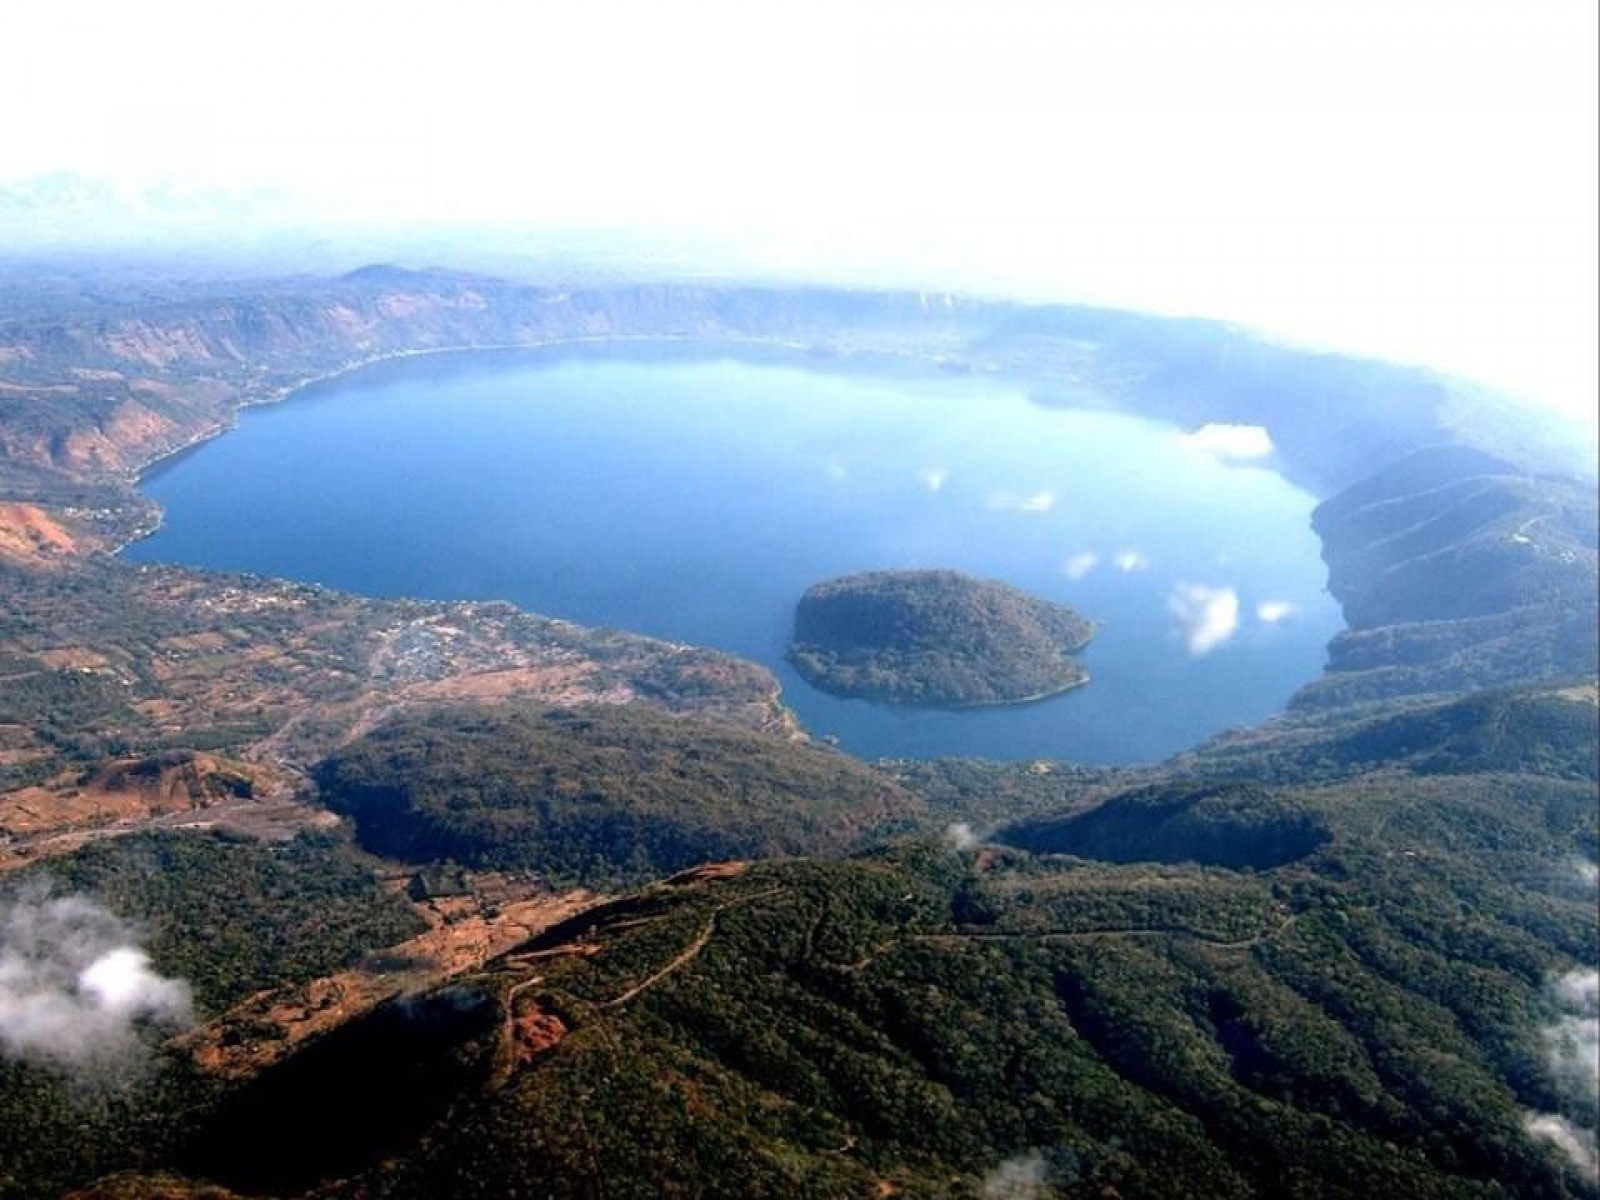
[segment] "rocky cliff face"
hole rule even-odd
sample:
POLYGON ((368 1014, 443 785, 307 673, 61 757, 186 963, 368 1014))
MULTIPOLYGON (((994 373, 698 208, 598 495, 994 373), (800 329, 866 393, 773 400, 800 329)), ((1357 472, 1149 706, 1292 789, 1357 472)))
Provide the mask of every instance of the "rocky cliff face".
POLYGON ((51 470, 78 476, 123 476, 166 451, 221 428, 238 405, 276 398, 299 383, 381 357, 451 348, 534 345, 564 340, 613 337, 694 337, 833 342, 842 328, 892 345, 894 331, 909 327, 935 344, 959 326, 965 310, 955 304, 930 309, 915 296, 852 297, 823 291, 778 292, 662 285, 574 291, 523 286, 448 274, 371 267, 336 280, 295 289, 271 288, 234 300, 175 301, 136 312, 0 325, 0 452, 14 483, 46 484, 51 470))

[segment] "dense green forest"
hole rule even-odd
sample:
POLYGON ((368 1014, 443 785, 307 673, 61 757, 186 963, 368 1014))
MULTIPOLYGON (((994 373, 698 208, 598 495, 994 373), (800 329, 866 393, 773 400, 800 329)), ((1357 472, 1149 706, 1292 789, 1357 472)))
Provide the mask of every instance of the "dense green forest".
MULTIPOLYGON (((312 979, 419 932, 424 922, 400 899, 380 887, 371 862, 339 837, 306 835, 276 847, 256 840, 191 833, 139 834, 110 840, 0 879, 0 914, 42 885, 57 895, 84 895, 127 920, 161 972, 182 978, 192 987, 197 1017, 206 1019, 261 988, 312 979)), ((213 1095, 217 1083, 200 1075, 182 1052, 173 1049, 146 1060, 119 1061, 85 1079, 44 1064, 0 1058, 0 1196, 49 1196, 111 1170, 141 1164, 172 1152, 184 1115, 213 1095)))
MULTIPOLYGON (((1213 323, 884 293, 665 285, 562 288, 384 267, 329 280, 112 287, 38 299, 18 275, 0 294, 0 913, 28 915, 44 893, 96 906, 160 976, 188 984, 196 1020, 240 1045, 282 1033, 234 1017, 252 996, 363 963, 387 973, 419 929, 498 907, 489 892, 430 909, 395 890, 413 866, 472 890, 494 868, 631 891, 569 917, 494 958, 349 1014, 269 1064, 235 1074, 208 1068, 154 1019, 133 1026, 140 1051, 85 1075, 9 1050, 0 1059, 0 1197, 110 1196, 578 1196, 1595 1197, 1583 1136, 1600 1122, 1582 996, 1600 958, 1596 518, 1591 459, 1471 389, 1420 371, 1307 353, 1213 323), (1348 625, 1329 648, 1329 668, 1276 719, 1141 769, 951 760, 865 764, 797 739, 769 674, 724 656, 481 605, 366 600, 300 584, 124 564, 102 554, 155 519, 133 472, 302 381, 389 354, 610 336, 684 338, 685 353, 766 355, 820 369, 994 372, 1049 404, 1071 395, 1186 426, 1217 420, 1268 425, 1284 472, 1324 498, 1314 520, 1348 625), (143 811, 140 791, 210 754, 213 771, 164 815, 143 811), (745 868, 672 873, 727 858, 745 868)), ((1005 590, 936 573, 914 589, 874 584, 821 620, 817 665, 895 702, 991 703, 1067 685, 1089 623, 1005 590)))
MULTIPOLYGON (((525 816, 500 843, 519 866, 665 873, 669 845, 691 861, 725 856, 724 832, 755 811, 779 839, 839 819, 834 850, 872 833, 848 797, 894 798, 893 821, 923 826, 855 859, 754 865, 732 878, 661 883, 548 930, 486 970, 353 1021, 257 1079, 224 1085, 171 1058, 131 1087, 71 1101, 37 1068, 7 1068, 6 1097, 28 1188, 132 1164, 212 1179, 246 1193, 370 1196, 509 1195, 534 1178, 548 1195, 978 1195, 1008 1173, 1038 1179, 1041 1195, 1202 1196, 1587 1196, 1585 1176, 1525 1129, 1534 1112, 1590 1124, 1600 1113, 1549 1069, 1546 1033, 1563 1015, 1551 981, 1600 957, 1594 887, 1577 866, 1597 848, 1594 781, 1568 765, 1585 761, 1587 699, 1513 692, 1506 706, 1547 717, 1484 769, 1455 775, 1434 769, 1460 730, 1425 711, 1406 738, 1416 767, 1351 767, 1326 782, 1204 783, 1157 771, 1039 773, 1002 764, 954 763, 897 772, 926 794, 926 806, 832 752, 772 753, 747 733, 635 713, 442 711, 372 735, 329 766, 330 792, 373 770, 373 803, 411 801, 400 780, 424 782, 393 829, 424 828, 458 796, 462 825, 525 816), (573 853, 572 822, 588 807, 677 816, 679 843, 644 841, 662 860, 607 862, 573 853), (985 821, 984 797, 1018 787, 1031 780, 1042 814, 976 842, 939 833, 950 818, 985 821), (74 1132, 85 1119, 103 1132, 89 1154, 74 1132), (720 816, 695 824, 694 791, 720 816)), ((282 847, 178 835, 97 844, 53 864, 53 875, 150 920, 157 964, 195 979, 208 1008, 238 995, 246 980, 302 977, 413 927, 337 840, 304 840, 282 847)))
POLYGON ((405 861, 453 860, 470 866, 534 870, 555 880, 601 886, 643 882, 708 860, 841 853, 911 825, 923 808, 912 794, 839 752, 717 724, 662 715, 645 709, 598 706, 579 710, 527 711, 441 710, 391 722, 330 757, 316 772, 325 803, 354 820, 359 839, 374 852, 405 861))
POLYGON ((814 585, 799 600, 788 658, 807 681, 830 692, 896 704, 958 708, 1023 702, 1054 694, 1087 682, 1088 672, 1069 656, 1092 638, 1093 625, 1071 609, 1035 598, 1007 585, 941 570, 868 572, 814 585))
MULTIPOLYGON (((1028 1161, 1052 1194, 1147 1196, 1560 1196, 1585 1194, 1583 1180, 1523 1132, 1527 1111, 1560 1102, 1539 1071, 1546 972, 1562 964, 1522 922, 1577 917, 1593 896, 1548 882, 1511 907, 1453 864, 1367 863, 1361 880, 1344 877, 1352 858, 1271 874, 1061 864, 925 843, 849 864, 760 867, 731 882, 658 890, 530 946, 577 939, 604 946, 599 954, 551 959, 535 980, 511 964, 472 985, 561 1036, 538 1043, 515 1074, 494 1072, 492 1028, 464 1056, 456 1107, 407 1156, 335 1189, 342 1196, 507 1195, 534 1178, 549 1195, 857 1195, 888 1187, 913 1195, 978 1195, 1008 1161, 1028 1161)), ((239 1187, 305 1185, 281 1160, 241 1152, 220 1176, 239 1187)), ((315 1074, 274 1100, 290 1109, 331 1082, 315 1074)), ((366 1095, 357 1081, 342 1094, 357 1109, 366 1095)))

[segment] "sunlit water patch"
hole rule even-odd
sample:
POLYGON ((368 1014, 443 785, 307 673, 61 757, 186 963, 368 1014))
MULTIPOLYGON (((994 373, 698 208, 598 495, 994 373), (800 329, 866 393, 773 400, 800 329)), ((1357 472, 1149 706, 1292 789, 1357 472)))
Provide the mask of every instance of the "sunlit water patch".
POLYGON ((755 362, 613 346, 604 352, 447 356, 390 363, 307 389, 289 404, 247 412, 239 428, 149 477, 145 488, 167 511, 161 531, 125 551, 129 558, 276 574, 375 595, 508 599, 536 612, 722 648, 767 664, 807 728, 866 756, 1058 757, 1106 764, 1159 758, 1229 727, 1264 719, 1323 667, 1325 643, 1340 625, 1309 520, 1313 499, 1252 458, 1225 453, 1172 427, 1103 411, 1060 410, 1030 403, 1022 387, 974 376, 851 374, 794 360, 755 362), (1085 658, 1091 685, 1043 704, 973 712, 900 711, 823 695, 802 682, 782 660, 796 598, 818 580, 870 568, 943 566, 1002 580, 1078 609, 1101 623, 1085 658))

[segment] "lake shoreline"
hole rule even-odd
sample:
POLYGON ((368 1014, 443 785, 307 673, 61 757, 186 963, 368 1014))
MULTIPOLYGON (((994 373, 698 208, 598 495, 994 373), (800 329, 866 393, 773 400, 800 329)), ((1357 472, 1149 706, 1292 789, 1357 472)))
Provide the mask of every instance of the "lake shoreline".
POLYGON ((963 704, 945 703, 908 704, 861 692, 846 692, 833 690, 812 679, 801 676, 809 685, 819 691, 836 698, 859 701, 886 709, 908 712, 921 712, 961 714, 1029 707, 1053 700, 1087 686, 1092 679, 1086 671, 1082 678, 1060 687, 1013 699, 963 704))
MULTIPOLYGON (((159 452, 124 472, 123 481, 148 500, 142 486, 206 445, 238 429, 240 419, 247 411, 290 403, 309 388, 338 381, 362 371, 387 364, 437 357, 513 354, 520 351, 537 352, 573 347, 598 347, 610 344, 627 345, 702 346, 712 354, 720 348, 763 347, 785 350, 817 363, 854 361, 855 356, 810 343, 751 336, 652 333, 579 335, 531 341, 455 345, 398 350, 350 361, 329 370, 312 373, 259 394, 244 393, 233 404, 225 420, 196 431, 180 443, 159 452)), ((933 373, 941 372, 944 360, 935 354, 876 350, 869 357, 918 364, 933 373)), ((153 521, 105 550, 113 558, 134 544, 158 533, 164 524, 164 514, 157 505, 153 521)))
POLYGON ((226 451, 170 459, 171 472, 147 471, 147 497, 166 511, 162 524, 121 558, 306 581, 357 596, 505 600, 526 611, 720 650, 783 672, 784 701, 807 730, 864 757, 1060 758, 1088 762, 1150 761, 1271 713, 1320 670, 1336 614, 1318 608, 1324 569, 1305 519, 1312 499, 1271 472, 1231 471, 1184 451, 1163 423, 1117 413, 1047 410, 1010 377, 944 372, 930 359, 811 362, 795 344, 694 337, 600 337, 494 347, 438 348, 349 365, 261 398, 261 405, 302 396, 313 383, 333 383, 315 402, 236 431, 226 451), (818 578, 932 563, 999 580, 1080 612, 1102 614, 1084 668, 1093 672, 1093 701, 1050 707, 1090 681, 1035 676, 1001 700, 912 706, 843 700, 793 673, 782 653, 797 598, 818 578), (1194 665, 1171 633, 1165 593, 1186 578, 1232 584, 1267 599, 1281 596, 1320 616, 1271 633, 1271 658, 1218 654, 1194 665), (1252 544, 1276 547, 1299 567, 1260 575, 1263 559, 1218 570, 1218 556, 1252 544), (1152 691, 1179 698, 1179 718, 1152 725, 1137 714, 1152 691), (461 364, 389 371, 343 383, 365 366, 455 356, 461 364), (1085 578, 1066 574, 1065 562, 1092 548, 1100 565, 1085 578), (1113 564, 1130 547, 1154 563, 1131 570, 1113 564))

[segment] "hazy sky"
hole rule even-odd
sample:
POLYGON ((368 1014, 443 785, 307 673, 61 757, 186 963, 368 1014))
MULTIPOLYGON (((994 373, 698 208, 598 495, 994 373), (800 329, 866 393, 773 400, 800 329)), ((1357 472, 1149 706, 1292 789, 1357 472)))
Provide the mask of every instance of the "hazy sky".
POLYGON ((55 170, 288 185, 328 211, 396 222, 416 217, 499 218, 727 237, 755 263, 825 275, 894 272, 923 282, 1226 317, 1305 340, 1457 369, 1574 409, 1594 406, 1600 298, 1600 135, 1596 0, 1107 0, 1029 4, 1001 0, 776 4, 706 0, 666 3, 223 3, 50 1, 7 6, 0 87, 0 180, 55 170))

